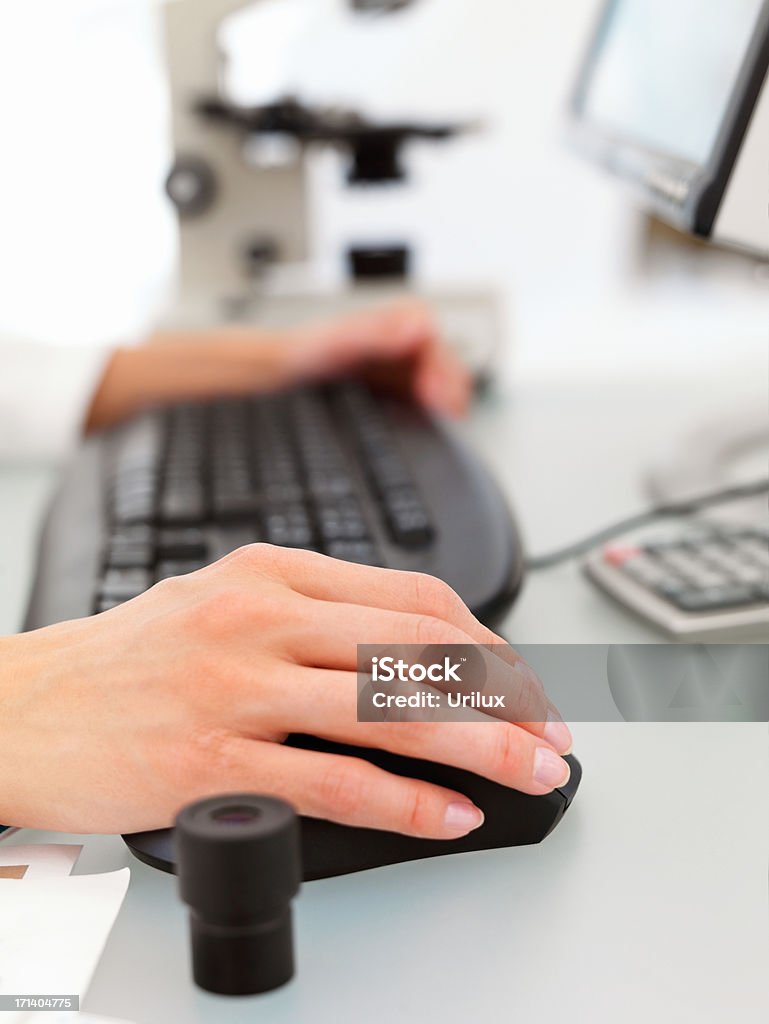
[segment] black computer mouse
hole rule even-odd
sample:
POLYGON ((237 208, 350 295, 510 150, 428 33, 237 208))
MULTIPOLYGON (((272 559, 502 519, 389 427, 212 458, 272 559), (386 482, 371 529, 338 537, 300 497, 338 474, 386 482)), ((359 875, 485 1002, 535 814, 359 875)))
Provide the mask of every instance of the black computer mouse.
MULTIPOLYGON (((580 763, 572 756, 565 757, 571 768, 571 777, 565 785, 544 796, 529 796, 459 768, 371 749, 365 750, 306 736, 295 736, 286 740, 289 744, 303 749, 361 757, 394 774, 421 779, 464 793, 484 812, 485 820, 482 826, 464 837, 451 840, 422 839, 379 830, 346 826, 315 818, 301 818, 303 875, 305 881, 347 874, 381 866, 449 854, 535 844, 541 842, 559 823, 578 789, 582 773, 580 763)), ((176 864, 173 829, 128 834, 123 837, 131 851, 143 862, 165 871, 175 872, 176 864)))

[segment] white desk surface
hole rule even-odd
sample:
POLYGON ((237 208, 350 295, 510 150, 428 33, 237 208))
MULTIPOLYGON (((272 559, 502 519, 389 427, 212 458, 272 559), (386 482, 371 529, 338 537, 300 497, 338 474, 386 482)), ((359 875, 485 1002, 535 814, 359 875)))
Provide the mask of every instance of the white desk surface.
MULTIPOLYGON (((86 841, 77 872, 103 871, 130 864, 133 881, 82 1009, 146 1024, 229 1022, 422 1022, 430 1018, 453 1024, 515 1020, 681 1024, 758 1024, 769 1019, 769 940, 767 894, 769 744, 766 725, 579 724, 575 725, 575 749, 586 770, 580 794, 558 830, 542 846, 451 857, 307 884, 296 901, 297 978, 282 991, 251 999, 222 999, 198 992, 190 981, 184 908, 177 899, 174 880, 133 860, 117 837, 66 837, 22 831, 5 842, 86 841)), ((675 382, 521 388, 509 401, 487 400, 466 427, 512 496, 534 552, 565 542, 642 504, 641 472, 695 422, 742 397, 721 378, 700 384, 675 382)), ((532 576, 504 631, 519 643, 652 642, 660 637, 593 589, 572 566, 532 576)), ((51 481, 50 470, 27 468, 0 472, 0 632, 18 628, 33 557, 36 525, 51 481)), ((744 397, 760 398, 765 380, 740 382, 744 397)))

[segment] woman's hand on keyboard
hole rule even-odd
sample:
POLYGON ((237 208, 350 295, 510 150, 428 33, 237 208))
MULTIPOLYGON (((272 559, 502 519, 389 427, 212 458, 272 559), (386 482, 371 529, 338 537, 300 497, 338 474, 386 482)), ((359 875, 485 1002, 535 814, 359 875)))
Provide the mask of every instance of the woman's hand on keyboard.
POLYGON ((420 403, 441 413, 457 416, 466 413, 471 393, 471 378, 469 372, 443 340, 435 320, 427 306, 415 299, 352 314, 320 325, 311 325, 292 332, 290 351, 293 374, 300 379, 326 378, 353 371, 362 371, 371 382, 385 388, 409 394, 420 403))
POLYGON ((198 332, 159 332, 150 344, 118 350, 109 359, 86 416, 86 430, 102 429, 129 417, 146 405, 268 391, 357 371, 377 385, 411 395, 417 401, 438 412, 460 416, 467 408, 471 390, 470 374, 444 342, 426 305, 411 300, 359 313, 318 325, 310 325, 287 331, 261 331, 253 327, 233 326, 198 332))
POLYGON ((300 733, 449 764, 532 794, 544 794, 567 781, 570 734, 546 698, 539 680, 508 646, 500 649, 526 722, 358 722, 357 644, 502 644, 501 639, 479 624, 451 589, 431 576, 349 564, 310 552, 252 544, 195 573, 166 580, 132 601, 99 615, 0 640, 0 695, 4 712, 0 724, 0 820, 22 826, 79 832, 126 832, 168 826, 182 805, 206 795, 243 790, 277 795, 291 802, 300 813, 345 823, 437 838, 459 837, 482 824, 482 813, 463 795, 426 782, 393 775, 360 758, 283 746, 288 734, 300 733))

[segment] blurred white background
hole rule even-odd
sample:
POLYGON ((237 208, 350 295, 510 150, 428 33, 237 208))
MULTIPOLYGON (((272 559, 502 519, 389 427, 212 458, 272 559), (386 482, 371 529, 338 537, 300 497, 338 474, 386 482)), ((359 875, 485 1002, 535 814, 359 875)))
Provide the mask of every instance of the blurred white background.
MULTIPOLYGON (((350 16, 344 0, 258 0, 250 10, 231 18, 222 35, 232 59, 229 85, 234 99, 257 103, 289 88, 311 102, 347 101, 377 116, 481 118, 486 131, 448 144, 415 146, 408 154, 413 183, 384 195, 352 193, 343 187, 341 161, 332 153, 313 158, 314 247, 319 263, 334 261, 348 240, 403 226, 417 239, 421 278, 429 284, 463 281, 496 283, 508 298, 508 366, 518 376, 629 372, 725 361, 764 365, 768 326, 765 271, 741 259, 676 262, 663 273, 642 274, 639 259, 641 219, 621 190, 565 151, 562 142, 563 108, 598 0, 424 0, 398 15, 373 20, 350 16)), ((172 284, 175 253, 174 223, 161 187, 170 159, 158 11, 154 0, 4 0, 0 11, 0 331, 58 341, 110 341, 139 334, 156 319, 172 284)))

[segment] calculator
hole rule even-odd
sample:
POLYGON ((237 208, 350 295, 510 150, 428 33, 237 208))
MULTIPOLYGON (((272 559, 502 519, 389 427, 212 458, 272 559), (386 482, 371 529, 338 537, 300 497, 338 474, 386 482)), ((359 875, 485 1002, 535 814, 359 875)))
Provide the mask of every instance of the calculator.
POLYGON ((670 637, 695 641, 737 640, 744 637, 769 639, 769 529, 718 525, 653 540, 611 542, 592 553, 585 562, 585 571, 592 581, 634 612, 656 625, 670 637))

